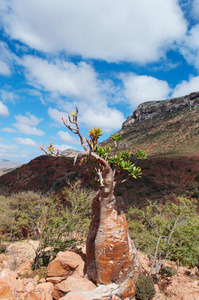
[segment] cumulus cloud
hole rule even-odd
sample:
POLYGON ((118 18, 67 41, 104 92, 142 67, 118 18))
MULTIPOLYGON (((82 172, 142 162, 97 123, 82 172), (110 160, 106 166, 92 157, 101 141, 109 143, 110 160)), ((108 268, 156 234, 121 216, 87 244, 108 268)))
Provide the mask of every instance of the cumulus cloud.
POLYGON ((35 126, 37 126, 42 119, 39 119, 35 116, 29 113, 26 113, 26 116, 21 115, 16 115, 15 118, 17 121, 18 122, 12 125, 20 131, 18 132, 20 132, 26 135, 30 135, 43 136, 45 133, 41 130, 36 128, 35 126))
POLYGON ((1 41, 0 42, 0 74, 6 76, 10 76, 11 74, 12 66, 14 62, 19 61, 19 60, 15 54, 11 52, 6 43, 1 41))
POLYGON ((29 126, 37 126, 42 120, 43 119, 38 119, 37 117, 33 115, 28 112, 27 111, 26 116, 24 116, 20 114, 15 116, 15 120, 16 118, 17 122, 22 123, 29 126))
POLYGON ((1 100, 0 102, 0 116, 7 117, 9 114, 8 107, 6 105, 5 106, 1 100))
POLYGON ((87 106, 88 107, 81 107, 80 105, 81 111, 81 116, 80 120, 89 128, 97 127, 102 129, 103 131, 107 133, 116 129, 121 128, 122 123, 125 121, 123 114, 119 111, 115 109, 107 107, 108 106, 100 107, 102 106, 97 107, 95 106, 91 107, 87 106))
POLYGON ((11 159, 16 159, 27 158, 29 153, 26 151, 19 149, 19 147, 18 146, 14 144, 10 145, 5 145, 7 144, 0 143, 0 157, 11 159))
POLYGON ((51 118, 52 119, 58 124, 62 124, 63 126, 62 116, 65 120, 67 118, 68 114, 66 112, 62 112, 57 109, 56 109, 49 107, 48 110, 48 114, 51 118))
POLYGON ((153 77, 143 75, 141 76, 131 73, 127 74, 121 74, 121 78, 123 82, 124 86, 124 93, 126 98, 129 102, 134 108, 141 103, 146 101, 161 100, 167 99, 171 90, 167 82, 162 80, 159 80, 153 77))
POLYGON ((12 125, 14 126, 18 129, 20 133, 22 133, 26 135, 30 135, 43 136, 45 134, 42 130, 35 128, 37 127, 32 127, 28 125, 21 123, 16 123, 12 125))
MULTIPOLYGON (((108 100, 110 101, 117 91, 112 81, 111 80, 103 81, 98 78, 98 75, 95 71, 92 66, 84 62, 81 62, 76 65, 70 62, 62 62, 58 61, 49 63, 47 60, 30 56, 26 56, 24 59, 24 65, 27 71, 26 75, 30 83, 46 91, 70 98, 73 103, 73 110, 77 105, 80 109, 81 113, 81 121, 89 127, 94 125, 103 128, 107 132, 121 127, 121 125, 124 120, 122 113, 108 106, 108 100)), ((64 105, 63 102, 60 106, 62 111, 51 107, 47 110, 49 115, 57 124, 61 122, 61 117, 67 118, 68 110, 66 115, 63 111, 72 107, 70 105, 64 105)))
POLYGON ((175 87, 175 88, 172 95, 174 97, 178 97, 190 94, 190 93, 199 91, 199 76, 195 76, 197 77, 190 77, 189 81, 183 81, 175 87))
POLYGON ((198 20, 199 14, 199 0, 193 0, 192 5, 192 14, 195 19, 198 20))
POLYGON ((88 58, 102 59, 110 62, 127 61, 134 61, 142 63, 158 60, 172 44, 181 38, 185 34, 187 26, 177 0, 122 0, 95 0, 70 0, 66 1, 60 0, 55 1, 51 0, 9 0, 2 0, 1 16, 1 21, 7 33, 14 39, 18 39, 30 47, 47 52, 51 52, 64 50, 69 54, 76 54, 88 58))
POLYGON ((29 56, 25 56, 23 60, 23 64, 26 69, 26 76, 30 84, 43 89, 50 92, 58 92, 63 95, 70 97, 80 98, 94 101, 100 92, 101 85, 102 83, 97 79, 97 75, 94 70, 90 65, 85 62, 81 62, 76 65, 74 63, 65 61, 66 62, 61 61, 49 62, 46 60, 37 57, 29 56))
POLYGON ((0 74, 3 75, 10 75, 11 71, 10 73, 10 68, 9 67, 5 62, 1 61, 0 62, 0 74))
POLYGON ((29 138, 23 138, 19 137, 14 139, 18 144, 28 146, 35 147, 39 147, 39 145, 33 140, 29 138))
POLYGON ((80 144, 79 140, 76 139, 66 131, 59 131, 57 134, 62 141, 69 144, 76 145, 74 144, 80 145, 80 144))
POLYGON ((13 133, 18 132, 14 129, 9 127, 4 127, 6 128, 2 128, 1 131, 6 132, 13 133))

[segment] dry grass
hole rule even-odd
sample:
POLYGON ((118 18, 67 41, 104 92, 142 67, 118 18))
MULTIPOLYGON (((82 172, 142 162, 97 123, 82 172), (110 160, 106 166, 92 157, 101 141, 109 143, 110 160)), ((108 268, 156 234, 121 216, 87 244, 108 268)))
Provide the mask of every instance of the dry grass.
MULTIPOLYGON (((190 155, 198 155, 199 151, 199 107, 193 110, 189 109, 173 113, 164 114, 154 118, 151 120, 144 121, 133 125, 132 127, 121 130, 118 133, 122 135, 122 140, 124 144, 125 142, 127 149, 132 148, 132 150, 138 148, 145 150, 149 156, 169 155, 169 157, 173 156, 190 155)), ((110 139, 101 144, 103 145, 111 143, 113 147, 113 143, 111 139, 110 139)))

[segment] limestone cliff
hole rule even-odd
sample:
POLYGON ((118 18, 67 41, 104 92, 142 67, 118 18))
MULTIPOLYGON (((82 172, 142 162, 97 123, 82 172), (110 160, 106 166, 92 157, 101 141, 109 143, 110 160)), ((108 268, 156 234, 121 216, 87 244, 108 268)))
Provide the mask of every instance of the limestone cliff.
POLYGON ((195 92, 188 95, 181 97, 167 100, 159 101, 151 101, 140 104, 130 117, 128 117, 126 121, 122 124, 122 129, 132 126, 135 123, 137 123, 144 120, 148 120, 153 118, 159 115, 174 112, 180 110, 191 108, 196 108, 194 107, 199 106, 199 92, 195 92))

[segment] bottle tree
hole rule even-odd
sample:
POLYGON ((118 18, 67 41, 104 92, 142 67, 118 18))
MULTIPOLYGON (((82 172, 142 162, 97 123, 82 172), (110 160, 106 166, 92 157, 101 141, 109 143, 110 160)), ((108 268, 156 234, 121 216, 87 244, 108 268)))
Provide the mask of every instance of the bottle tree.
MULTIPOLYGON (((132 240, 130 239, 127 221, 124 213, 117 208, 116 197, 115 199, 114 190, 117 184, 122 183, 132 177, 136 179, 141 176, 141 169, 130 162, 131 153, 124 151, 118 154, 118 144, 122 137, 116 134, 112 137, 115 143, 115 150, 112 156, 110 146, 101 147, 98 143, 99 138, 102 134, 101 129, 95 128, 89 131, 87 139, 81 135, 78 122, 78 108, 68 115, 68 119, 62 119, 65 126, 73 133, 79 136, 80 141, 84 151, 81 155, 81 159, 80 164, 84 163, 88 158, 92 159, 95 166, 93 174, 95 179, 99 184, 99 188, 93 200, 92 207, 92 217, 86 244, 86 253, 87 257, 86 268, 86 276, 91 280, 97 284, 108 285, 115 282, 117 288, 112 293, 124 298, 135 295, 136 290, 135 288, 140 272, 140 265, 137 251, 132 240)), ((41 149, 47 154, 57 156, 60 152, 55 153, 54 148, 51 142, 47 152, 43 147, 41 149)), ((138 159, 146 159, 146 153, 138 149, 135 154, 138 159)))

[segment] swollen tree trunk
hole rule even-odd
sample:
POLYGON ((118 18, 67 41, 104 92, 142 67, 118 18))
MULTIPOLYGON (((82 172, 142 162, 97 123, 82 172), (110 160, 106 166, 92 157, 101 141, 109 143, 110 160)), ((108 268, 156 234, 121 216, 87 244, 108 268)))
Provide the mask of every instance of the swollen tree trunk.
MULTIPOLYGON (((86 249, 87 255, 87 266, 86 271, 87 277, 95 282, 94 283, 107 285, 113 283, 119 283, 119 290, 117 290, 117 295, 124 298, 135 294, 135 285, 137 282, 140 271, 140 266, 136 248, 130 238, 128 228, 127 221, 125 215, 122 211, 118 211, 115 205, 113 172, 107 161, 103 161, 103 165, 104 169, 102 174, 103 180, 103 185, 98 192, 93 200, 92 209, 92 218, 87 239, 86 249)), ((96 159, 96 155, 94 154, 94 159, 96 159)))
POLYGON ((107 161, 94 152, 94 149, 101 132, 94 128, 90 133, 90 140, 83 138, 79 130, 79 126, 77 121, 78 109, 77 107, 75 111, 70 114, 66 120, 62 119, 64 124, 70 131, 79 136, 81 144, 85 151, 83 155, 91 158, 96 161, 101 171, 99 174, 101 187, 93 200, 92 209, 92 218, 87 239, 86 250, 87 258, 86 273, 88 278, 99 284, 107 285, 115 283, 116 287, 115 293, 112 290, 111 294, 115 294, 123 298, 135 295, 135 285, 137 282, 140 271, 140 265, 136 249, 130 238, 126 219, 125 215, 122 211, 118 211, 115 205, 114 188, 114 179, 113 172, 107 161))

